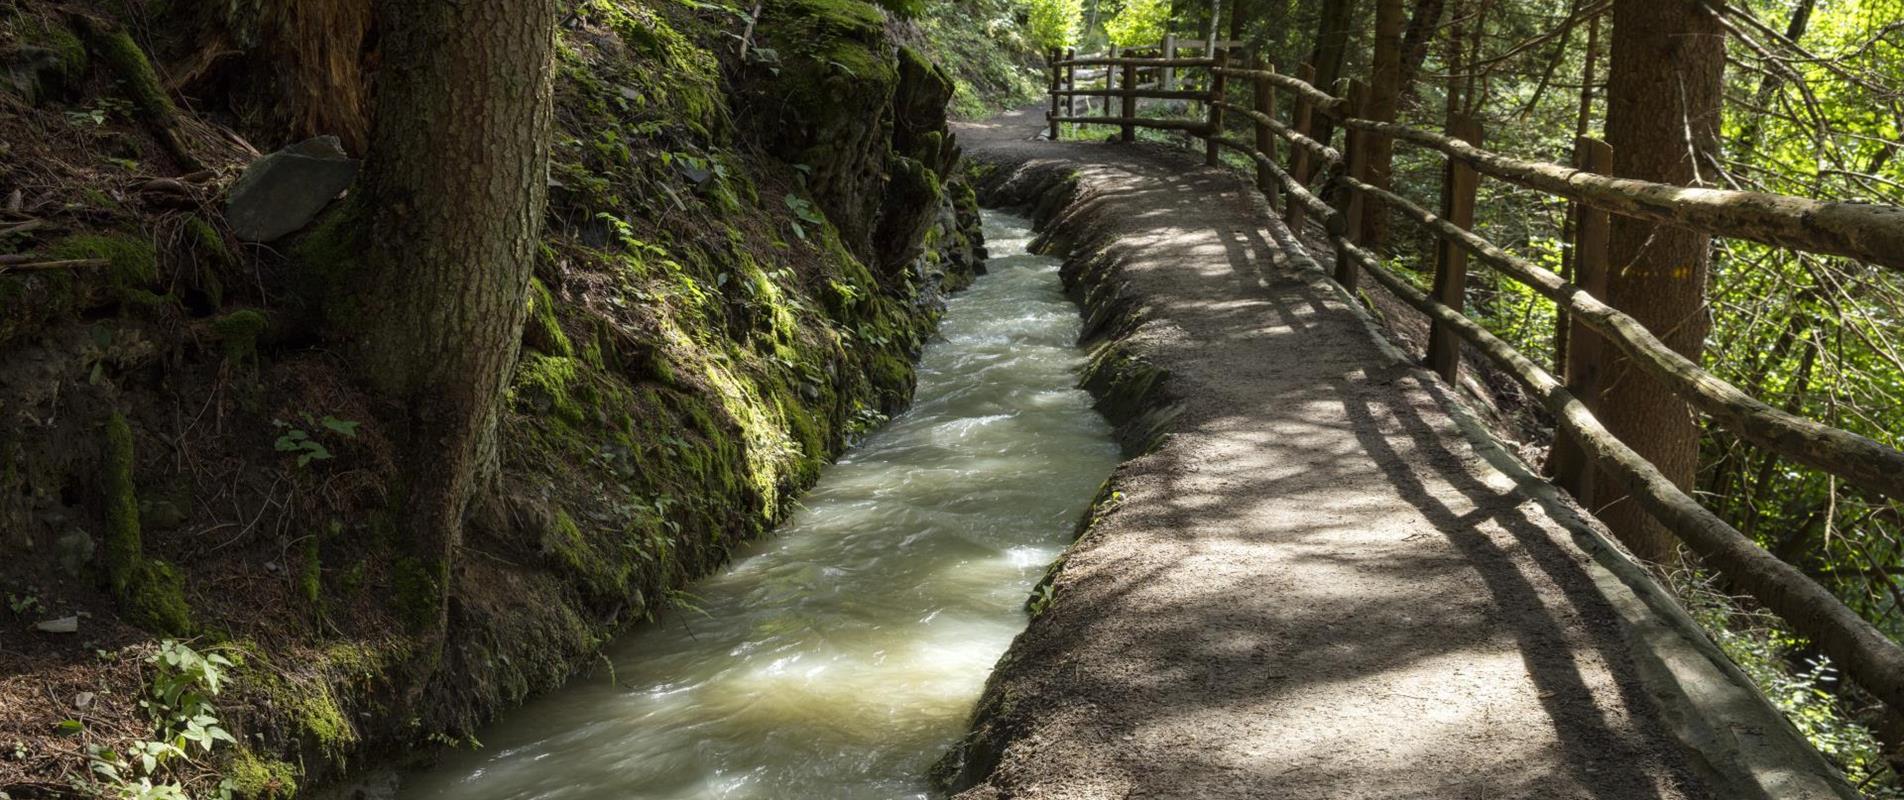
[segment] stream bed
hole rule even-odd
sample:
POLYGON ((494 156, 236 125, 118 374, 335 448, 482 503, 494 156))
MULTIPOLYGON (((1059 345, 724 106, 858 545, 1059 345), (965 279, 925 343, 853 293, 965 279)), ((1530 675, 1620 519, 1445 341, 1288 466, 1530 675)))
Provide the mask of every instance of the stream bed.
POLYGON ((737 552, 731 569, 688 587, 690 602, 608 646, 605 667, 515 711, 479 734, 483 748, 450 752, 432 768, 405 776, 399 795, 407 800, 573 798, 893 800, 930 797, 926 771, 961 736, 990 668, 1027 621, 1023 603, 1033 586, 1069 542, 1074 525, 1119 458, 1109 427, 1074 382, 1086 355, 1076 346, 1079 314, 1061 290, 1055 259, 1025 253, 1031 234, 1024 219, 987 211, 988 274, 950 301, 940 332, 922 356, 916 404, 830 466, 786 526, 737 552))

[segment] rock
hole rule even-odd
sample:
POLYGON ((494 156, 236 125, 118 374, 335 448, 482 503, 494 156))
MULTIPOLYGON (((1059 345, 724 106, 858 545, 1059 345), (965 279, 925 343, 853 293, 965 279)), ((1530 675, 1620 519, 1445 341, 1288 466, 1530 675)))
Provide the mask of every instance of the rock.
POLYGON ((40 631, 50 633, 70 634, 78 631, 79 620, 77 616, 68 616, 55 619, 42 621, 35 624, 35 628, 40 631))
POLYGON ((336 136, 319 136, 262 157, 251 163, 230 191, 227 216, 235 234, 241 241, 270 242, 303 228, 354 181, 360 162, 347 156, 336 136))
POLYGON ((76 708, 83 710, 89 708, 93 703, 96 697, 94 693, 90 692, 80 692, 74 696, 74 704, 76 708))
POLYGON ((93 559, 96 546, 91 536, 83 530, 73 530, 58 537, 55 542, 56 555, 60 568, 69 575, 78 575, 93 559))

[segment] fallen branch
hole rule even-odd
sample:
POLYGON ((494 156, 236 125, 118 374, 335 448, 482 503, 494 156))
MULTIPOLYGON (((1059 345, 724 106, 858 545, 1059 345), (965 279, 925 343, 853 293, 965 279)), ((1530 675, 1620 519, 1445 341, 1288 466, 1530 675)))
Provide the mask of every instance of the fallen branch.
POLYGON ((37 257, 28 255, 24 256, 6 255, 0 257, 0 274, 15 271, 30 271, 102 267, 110 265, 110 260, 97 258, 35 261, 27 260, 15 260, 37 257))

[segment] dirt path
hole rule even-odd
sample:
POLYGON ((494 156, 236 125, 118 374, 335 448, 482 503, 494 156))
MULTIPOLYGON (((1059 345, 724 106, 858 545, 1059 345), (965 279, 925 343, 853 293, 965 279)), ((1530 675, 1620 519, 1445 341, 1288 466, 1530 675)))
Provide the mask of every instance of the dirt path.
POLYGON ((1691 642, 1656 653, 1646 634, 1667 626, 1587 552, 1573 510, 1494 464, 1502 454, 1474 444, 1442 385, 1387 351, 1336 291, 1277 263, 1262 209, 1235 178, 1156 147, 1027 141, 1040 123, 1023 112, 956 130, 969 155, 1009 170, 1077 170, 1082 189, 1062 214, 1088 252, 1144 311, 1128 343, 1169 374, 1167 392, 1181 407, 1162 446, 1123 465, 1112 481, 1122 500, 1080 540, 1056 581, 1055 598, 1001 662, 979 711, 959 798, 1696 798, 1836 796, 1816 755, 1791 749, 1779 721, 1691 642), (1733 715, 1713 725, 1697 698, 1717 694, 1733 715), (1689 651, 1708 684, 1657 680, 1681 672, 1689 651), (1785 761, 1749 763, 1769 740, 1785 761))

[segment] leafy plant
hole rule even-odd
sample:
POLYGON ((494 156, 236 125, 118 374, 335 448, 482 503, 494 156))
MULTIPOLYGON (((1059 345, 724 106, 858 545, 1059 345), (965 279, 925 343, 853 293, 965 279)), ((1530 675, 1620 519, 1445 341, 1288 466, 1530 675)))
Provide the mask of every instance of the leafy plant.
MULTIPOLYGON (((153 677, 145 699, 140 702, 155 726, 152 739, 129 742, 120 749, 97 746, 89 747, 92 773, 103 783, 96 787, 101 795, 126 800, 190 800, 185 787, 176 780, 166 780, 167 766, 176 761, 191 762, 193 752, 209 753, 221 742, 235 744, 235 739, 221 726, 211 701, 220 692, 226 670, 233 664, 220 654, 201 654, 183 643, 167 639, 146 662, 153 667, 153 677)), ((68 731, 63 723, 61 732, 75 735, 83 731, 83 725, 68 731)), ((221 785, 219 795, 229 795, 229 787, 221 785)))
MULTIPOLYGON (((329 460, 334 457, 328 447, 304 429, 282 419, 273 421, 273 425, 282 431, 274 444, 274 449, 280 452, 295 453, 297 466, 306 467, 313 461, 329 460)), ((355 438, 359 422, 342 420, 329 416, 314 420, 310 414, 303 414, 304 423, 315 429, 319 428, 345 438, 355 438)))
POLYGON ((794 194, 790 193, 783 196, 783 202, 788 209, 792 211, 797 219, 792 224, 793 231, 797 237, 803 240, 807 239, 806 231, 799 223, 803 221, 810 225, 817 227, 824 225, 826 221, 824 217, 811 202, 794 194))

